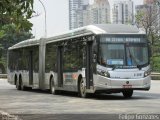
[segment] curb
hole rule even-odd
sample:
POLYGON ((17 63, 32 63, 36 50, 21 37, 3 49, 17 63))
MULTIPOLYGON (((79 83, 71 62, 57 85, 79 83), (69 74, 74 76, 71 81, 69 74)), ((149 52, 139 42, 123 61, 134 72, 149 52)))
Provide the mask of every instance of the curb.
POLYGON ((17 116, 11 115, 5 112, 0 111, 0 120, 23 120, 21 119, 17 116))

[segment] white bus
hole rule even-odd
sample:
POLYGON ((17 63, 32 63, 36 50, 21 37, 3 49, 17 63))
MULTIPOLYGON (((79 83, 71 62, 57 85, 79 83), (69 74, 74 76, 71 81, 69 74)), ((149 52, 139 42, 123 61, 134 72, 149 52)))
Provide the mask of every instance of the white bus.
POLYGON ((50 38, 46 38, 26 40, 17 44, 13 46, 8 49, 8 82, 15 85, 18 90, 23 90, 27 88, 40 89, 44 90, 48 88, 52 94, 57 94, 61 91, 69 91, 78 92, 80 96, 85 98, 91 93, 118 93, 122 92, 124 97, 128 98, 132 96, 134 90, 149 90, 151 85, 150 70, 150 52, 148 42, 145 33, 134 26, 129 25, 117 24, 100 24, 98 25, 91 25, 73 30, 72 30, 67 33, 55 36, 50 38))

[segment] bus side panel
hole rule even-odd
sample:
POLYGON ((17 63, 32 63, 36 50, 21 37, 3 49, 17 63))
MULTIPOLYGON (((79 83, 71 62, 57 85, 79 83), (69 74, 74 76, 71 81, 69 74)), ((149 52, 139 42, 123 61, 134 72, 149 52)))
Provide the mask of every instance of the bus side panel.
POLYGON ((17 60, 18 56, 18 52, 14 50, 9 50, 8 53, 8 57, 7 70, 8 76, 7 74, 8 80, 8 82, 11 84, 15 84, 15 79, 18 79, 18 75, 17 77, 18 73, 17 72, 18 68, 18 64, 17 60))
POLYGON ((82 69, 85 65, 86 61, 85 62, 86 56, 85 58, 86 54, 86 44, 82 41, 77 40, 77 41, 68 40, 67 44, 65 44, 63 51, 64 51, 63 54, 63 77, 64 89, 68 91, 73 91, 77 92, 78 90, 78 78, 81 73, 82 69))
POLYGON ((15 72, 9 72, 8 70, 8 72, 7 75, 8 73, 7 78, 9 83, 14 85, 15 84, 14 80, 15 76, 15 72))
POLYGON ((19 67, 22 72, 20 73, 22 76, 22 80, 24 85, 28 87, 37 88, 38 88, 38 79, 39 63, 39 46, 29 46, 31 47, 23 48, 23 50, 21 63, 20 66, 22 67, 19 67))
POLYGON ((67 44, 65 44, 61 50, 62 50, 63 55, 60 61, 64 60, 63 61, 63 63, 61 63, 63 71, 58 71, 60 72, 64 72, 62 73, 63 81, 63 87, 58 87, 58 82, 59 84, 61 78, 58 78, 57 63, 57 61, 56 63, 58 57, 57 54, 57 48, 58 44, 56 43, 50 43, 46 44, 46 48, 45 69, 45 85, 48 90, 49 88, 49 86, 51 77, 53 75, 56 88, 59 89, 69 91, 77 91, 78 89, 78 78, 81 73, 83 67, 84 68, 86 65, 86 44, 82 41, 76 41, 72 42, 71 40, 68 40, 67 44))
POLYGON ((54 81, 54 85, 56 86, 58 85, 57 82, 57 77, 56 66, 57 52, 57 47, 55 43, 48 43, 50 44, 46 44, 46 48, 45 63, 45 88, 48 89, 49 89, 51 77, 53 77, 54 81))
POLYGON ((38 62, 39 66, 39 88, 41 89, 45 89, 45 52, 46 48, 45 41, 44 39, 40 39, 39 54, 39 64, 38 62))
POLYGON ((8 60, 8 81, 13 84, 15 84, 15 80, 19 80, 21 76, 22 81, 24 86, 31 87, 35 85, 37 86, 38 80, 38 74, 39 68, 38 63, 39 65, 39 58, 38 60, 39 53, 38 55, 39 51, 38 46, 30 46, 30 47, 15 49, 16 50, 11 50, 9 51, 8 60), (34 52, 32 53, 32 59, 33 61, 32 62, 34 63, 32 67, 33 77, 33 83, 35 84, 29 84, 29 64, 30 60, 29 59, 30 51, 34 52))

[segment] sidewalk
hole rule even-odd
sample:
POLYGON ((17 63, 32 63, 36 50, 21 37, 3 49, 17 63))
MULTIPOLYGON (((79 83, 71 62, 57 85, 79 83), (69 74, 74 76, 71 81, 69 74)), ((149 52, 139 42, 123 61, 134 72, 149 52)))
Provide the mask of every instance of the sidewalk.
POLYGON ((11 115, 5 112, 0 111, 0 120, 23 120, 19 118, 17 116, 11 115))

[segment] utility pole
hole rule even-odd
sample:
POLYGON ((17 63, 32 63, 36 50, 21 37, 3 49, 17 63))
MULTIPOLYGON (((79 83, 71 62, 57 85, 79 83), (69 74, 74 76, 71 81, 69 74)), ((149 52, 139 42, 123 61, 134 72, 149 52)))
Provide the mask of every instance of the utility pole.
POLYGON ((46 18, 47 20, 46 15, 46 10, 45 6, 41 0, 39 0, 39 1, 43 7, 45 14, 45 33, 44 37, 47 37, 47 21, 46 18))

